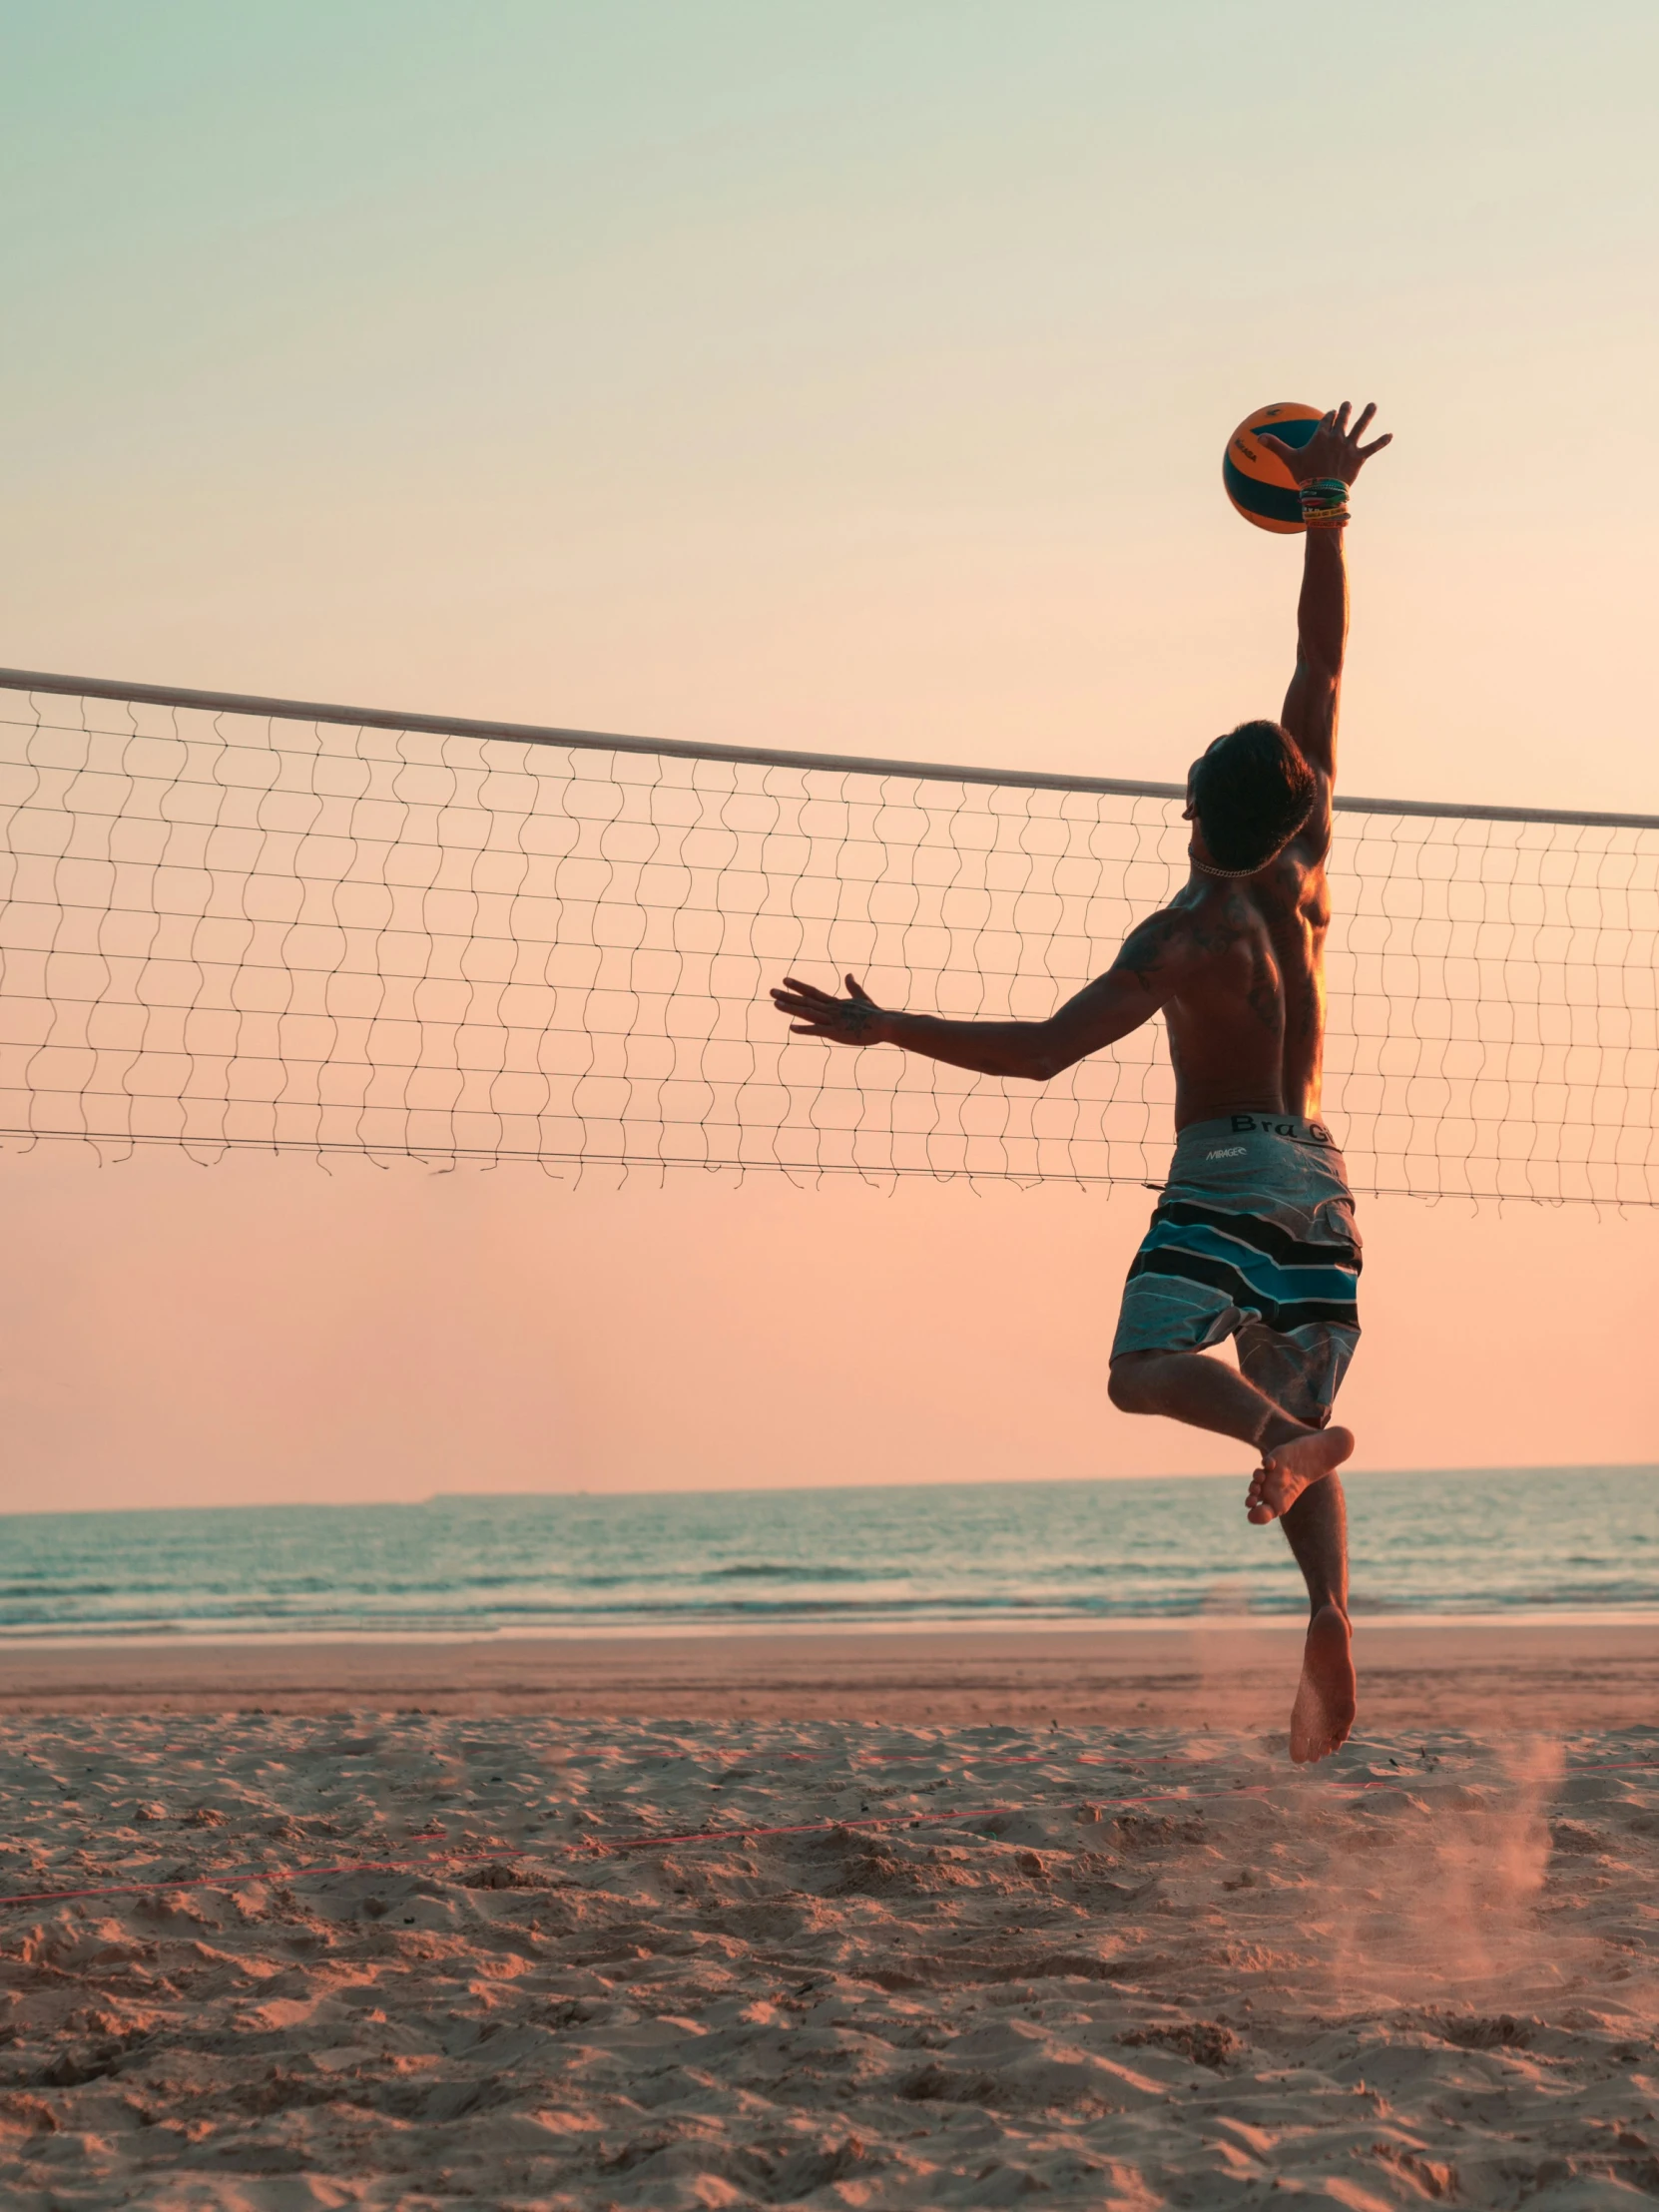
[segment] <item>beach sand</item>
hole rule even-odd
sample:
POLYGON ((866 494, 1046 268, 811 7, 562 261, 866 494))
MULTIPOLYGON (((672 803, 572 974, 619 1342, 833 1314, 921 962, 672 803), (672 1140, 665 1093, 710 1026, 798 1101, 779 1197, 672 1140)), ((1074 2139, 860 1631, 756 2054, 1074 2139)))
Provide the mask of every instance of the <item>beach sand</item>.
MULTIPOLYGON (((1203 1618, 1166 1627, 1047 1631, 958 1631, 386 1640, 0 1642, 0 1713, 218 1711, 258 1705, 267 1711, 324 1713, 361 1706, 409 1706, 446 1713, 525 1712, 576 1718, 614 1715, 725 1721, 735 1717, 954 1723, 1029 1721, 1260 1731, 1284 1726, 1295 1684, 1303 1629, 1293 1620, 1203 1618)), ((1371 1727, 1455 1726, 1477 1730, 1616 1728, 1659 1716, 1659 1624, 1418 1625, 1364 1620, 1358 1633, 1364 1717, 1371 1727)))
POLYGON ((5 1830, 0 1855, 0 2201, 23 2212, 71 2207, 613 2206, 1254 2206, 1298 2192, 1353 2211, 1430 2201, 1557 2212, 1659 2198, 1658 1730, 1649 1726, 1659 1639, 1651 1629, 1378 1629, 1363 1639, 1372 1689, 1354 1745, 1314 1774, 1291 1770, 1283 1746, 1295 1637, 1220 1623, 1198 1633, 709 1640, 699 1644, 36 1647, 0 1650, 5 1830))

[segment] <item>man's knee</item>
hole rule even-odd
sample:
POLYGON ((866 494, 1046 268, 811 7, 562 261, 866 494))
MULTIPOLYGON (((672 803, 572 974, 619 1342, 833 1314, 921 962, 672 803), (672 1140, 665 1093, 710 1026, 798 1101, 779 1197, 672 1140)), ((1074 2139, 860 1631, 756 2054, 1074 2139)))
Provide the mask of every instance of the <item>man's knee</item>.
POLYGON ((1146 1411, 1151 1403, 1151 1367, 1165 1356, 1154 1353, 1128 1353, 1111 1362, 1108 1380, 1108 1394, 1113 1406, 1127 1412, 1146 1411))

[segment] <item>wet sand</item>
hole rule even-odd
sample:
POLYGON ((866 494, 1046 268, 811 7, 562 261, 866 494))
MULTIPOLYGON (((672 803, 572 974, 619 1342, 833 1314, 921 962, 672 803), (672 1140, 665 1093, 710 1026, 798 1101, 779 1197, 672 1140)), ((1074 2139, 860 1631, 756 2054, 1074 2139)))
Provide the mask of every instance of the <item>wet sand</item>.
MULTIPOLYGON (((461 1713, 526 1712, 585 1718, 611 1714, 694 1720, 823 1718, 880 1722, 1059 1721, 1276 1731, 1288 1716, 1302 1634, 1296 1622, 1204 1620, 1156 1629, 878 1633, 397 1641, 380 1639, 0 1643, 0 1714, 263 1710, 319 1713, 367 1705, 461 1713)), ((1381 1727, 1607 1728, 1639 1723, 1659 1712, 1659 1624, 1407 1625, 1362 1619, 1357 1634, 1364 1722, 1381 1727)))

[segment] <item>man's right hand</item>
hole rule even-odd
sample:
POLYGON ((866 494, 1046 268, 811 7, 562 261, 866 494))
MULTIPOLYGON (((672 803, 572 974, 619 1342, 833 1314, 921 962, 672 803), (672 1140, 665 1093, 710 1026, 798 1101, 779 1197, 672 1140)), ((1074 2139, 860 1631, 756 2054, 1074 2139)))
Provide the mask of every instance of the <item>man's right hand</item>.
POLYGON ((1320 478, 1338 478, 1352 486, 1365 462, 1392 440, 1389 432, 1363 446, 1359 442, 1376 415, 1376 403, 1368 403, 1356 422, 1349 428, 1350 403, 1345 401, 1341 407, 1326 414, 1306 444, 1295 448, 1264 430, 1256 433, 1259 442, 1283 459, 1298 485, 1320 478))

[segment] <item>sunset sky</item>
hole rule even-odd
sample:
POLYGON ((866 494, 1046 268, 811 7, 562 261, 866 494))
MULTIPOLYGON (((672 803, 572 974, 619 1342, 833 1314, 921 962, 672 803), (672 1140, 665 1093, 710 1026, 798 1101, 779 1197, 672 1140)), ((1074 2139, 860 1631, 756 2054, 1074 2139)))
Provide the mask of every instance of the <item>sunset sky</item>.
MULTIPOLYGON (((1653 252, 1659 15, 1648 0, 1436 0, 1380 11, 1219 0, 821 1, 245 1, 26 0, 1 18, 5 662, 14 666, 710 740, 1174 780, 1217 729, 1278 707, 1293 656, 1296 549, 1242 525, 1218 484, 1226 432, 1266 400, 1376 399, 1395 442, 1358 488, 1343 779, 1364 794, 1659 812, 1659 686, 1653 651, 1659 465, 1653 252)), ((108 1167, 67 1149, 0 1158, 12 1263, 0 1288, 0 1386, 18 1506, 1142 1472, 1243 1466, 1239 1447, 1111 1411, 1104 1356, 1148 1194, 631 1184, 242 1158, 208 1172, 169 1155, 108 1167)), ((1367 1338, 1344 1400, 1365 1468, 1652 1459, 1659 1391, 1642 1336, 1659 1264, 1655 1217, 1386 1203, 1368 1206, 1367 1338)))

